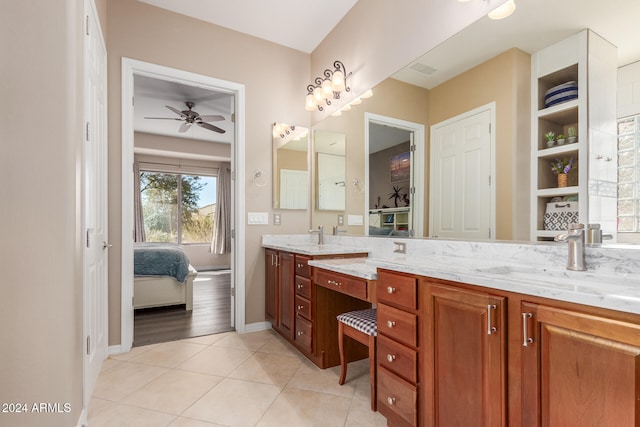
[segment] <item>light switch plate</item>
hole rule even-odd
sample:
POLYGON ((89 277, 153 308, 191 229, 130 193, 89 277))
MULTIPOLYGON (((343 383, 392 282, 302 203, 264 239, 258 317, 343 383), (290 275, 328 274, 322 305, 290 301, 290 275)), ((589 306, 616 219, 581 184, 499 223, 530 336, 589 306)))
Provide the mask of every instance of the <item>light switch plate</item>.
POLYGON ((276 225, 281 225, 281 214, 279 213, 274 213, 273 218, 273 224, 276 225))
POLYGON ((337 220, 337 225, 339 226, 343 226, 344 224, 344 216, 343 214, 339 214, 337 220))
POLYGON ((363 216, 361 215, 348 215, 348 225, 363 225, 363 216))
POLYGON ((268 212, 248 212, 248 224, 251 225, 268 225, 268 212))

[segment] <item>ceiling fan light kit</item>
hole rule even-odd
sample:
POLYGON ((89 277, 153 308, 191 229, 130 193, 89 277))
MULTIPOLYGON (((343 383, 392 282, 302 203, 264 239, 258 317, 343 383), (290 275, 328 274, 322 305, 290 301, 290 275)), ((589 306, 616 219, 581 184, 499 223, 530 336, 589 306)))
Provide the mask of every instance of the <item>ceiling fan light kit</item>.
POLYGON ((181 111, 174 107, 166 105, 165 107, 179 116, 180 117, 145 117, 145 119, 174 120, 179 120, 183 121, 178 130, 181 134, 190 129, 193 124, 208 130, 223 134, 227 131, 208 122, 223 121, 225 118, 221 115, 201 115, 197 112, 193 110, 195 103, 187 101, 185 104, 187 109, 181 111))

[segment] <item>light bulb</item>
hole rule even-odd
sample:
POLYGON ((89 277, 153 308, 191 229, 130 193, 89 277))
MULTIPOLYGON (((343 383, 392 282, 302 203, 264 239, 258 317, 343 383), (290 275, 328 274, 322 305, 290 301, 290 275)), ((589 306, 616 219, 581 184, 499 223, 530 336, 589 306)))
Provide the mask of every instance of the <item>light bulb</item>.
POLYGON ((350 104, 347 104, 343 106, 341 110, 344 111, 350 111, 352 109, 350 104))
POLYGON ((358 105, 362 103, 362 102, 361 98, 356 98, 349 104, 356 106, 354 105, 358 105))
POLYGON ((331 114, 332 116, 337 117, 342 115, 342 111, 340 110, 338 110, 331 114))
POLYGON ((332 84, 331 80, 327 79, 323 81, 321 86, 324 98, 325 99, 332 99, 334 95, 332 84))
POLYGON ((508 0, 508 1, 492 11, 488 15, 489 19, 498 20, 503 19, 511 15, 515 11, 516 7, 514 0, 508 0))
POLYGON ((371 97, 373 94, 372 90, 370 89, 363 94, 359 97, 365 99, 371 97))
POLYGON ((336 70, 333 74, 331 81, 333 91, 337 92, 341 92, 346 89, 345 88, 345 79, 344 75, 341 70, 336 70))
POLYGON ((314 101, 316 105, 320 105, 322 101, 324 101, 325 97, 324 99, 323 93, 321 87, 315 87, 313 91, 313 95, 314 101))
POLYGON ((305 110, 308 111, 313 111, 315 110, 317 106, 314 100, 314 98, 313 94, 309 94, 306 96, 305 103, 305 110))

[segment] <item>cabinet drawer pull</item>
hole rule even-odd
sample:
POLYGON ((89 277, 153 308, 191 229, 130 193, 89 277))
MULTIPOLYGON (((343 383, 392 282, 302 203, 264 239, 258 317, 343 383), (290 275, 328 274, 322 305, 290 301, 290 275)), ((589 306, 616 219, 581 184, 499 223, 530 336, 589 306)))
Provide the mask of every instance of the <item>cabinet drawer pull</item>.
POLYGON ((341 282, 339 282, 332 280, 327 280, 327 282, 330 286, 331 285, 339 287, 342 285, 341 282))
POLYGON ((391 363, 395 361, 396 357, 395 355, 391 354, 387 354, 386 358, 389 363, 391 363))
POLYGON ((487 333, 488 335, 492 335, 492 333, 497 331, 497 327, 493 326, 492 317, 492 310, 496 310, 497 306, 494 304, 491 304, 487 305, 487 333))
POLYGON ((298 330, 297 335, 300 336, 304 335, 304 332, 303 331, 299 331, 298 330))
POLYGON ((301 284, 297 284, 297 289, 302 289, 304 286, 301 284))
POLYGON ((297 306, 298 310, 301 310, 305 307, 303 305, 299 305, 297 306))
POLYGON ((393 328, 396 324, 396 322, 394 321, 389 320, 388 322, 387 320, 387 327, 389 328, 393 328))
POLYGON ((297 266, 299 269, 303 268, 304 264, 298 263, 297 266))
POLYGON ((392 294, 396 292, 397 289, 391 286, 388 286, 387 288, 387 292, 388 294, 392 294))
POLYGON ((396 400, 396 398, 394 397, 387 397, 387 403, 392 406, 395 404, 396 400))
POLYGON ((526 347, 534 341, 533 338, 529 337, 528 330, 527 319, 531 319, 534 315, 531 313, 522 313, 523 335, 523 344, 522 342, 523 347, 526 347))

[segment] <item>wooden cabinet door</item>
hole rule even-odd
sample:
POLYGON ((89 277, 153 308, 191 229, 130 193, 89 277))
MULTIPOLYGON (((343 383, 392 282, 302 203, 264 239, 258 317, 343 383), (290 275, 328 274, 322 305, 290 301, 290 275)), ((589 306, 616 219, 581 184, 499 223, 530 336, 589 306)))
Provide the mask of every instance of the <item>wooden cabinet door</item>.
POLYGON ((269 321, 274 326, 276 325, 277 313, 277 283, 279 279, 279 272, 278 266, 279 262, 278 257, 278 251, 267 248, 265 250, 265 271, 266 275, 265 284, 265 319, 269 321))
POLYGON ((280 252, 279 257, 279 273, 278 300, 278 327, 281 332, 290 338, 294 338, 294 318, 295 314, 294 305, 294 276, 295 272, 294 263, 294 255, 287 252, 280 252))
POLYGON ((581 426, 616 427, 640 425, 640 325, 531 303, 522 303, 522 346, 523 426, 581 426))
POLYGON ((425 393, 425 404, 427 425, 440 426, 506 426, 506 351, 505 298, 478 292, 474 292, 447 286, 429 285, 431 320, 430 342, 432 350, 427 358, 426 371, 433 367, 432 379, 425 393))

